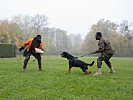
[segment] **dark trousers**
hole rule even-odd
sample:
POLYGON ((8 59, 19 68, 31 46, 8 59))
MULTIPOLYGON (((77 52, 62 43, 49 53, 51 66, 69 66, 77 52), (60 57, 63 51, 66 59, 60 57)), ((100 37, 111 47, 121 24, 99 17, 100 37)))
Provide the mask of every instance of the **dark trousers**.
POLYGON ((41 55, 37 53, 29 53, 26 55, 25 61, 24 59, 24 64, 23 69, 26 69, 27 64, 30 58, 30 56, 31 54, 37 59, 38 63, 38 66, 40 70, 41 68, 41 55))

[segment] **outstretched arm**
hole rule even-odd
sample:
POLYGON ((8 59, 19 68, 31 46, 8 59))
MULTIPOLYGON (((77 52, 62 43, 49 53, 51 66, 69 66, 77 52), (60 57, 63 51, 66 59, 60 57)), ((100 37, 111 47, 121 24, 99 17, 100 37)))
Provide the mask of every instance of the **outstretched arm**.
POLYGON ((94 54, 103 52, 105 47, 105 44, 104 46, 105 41, 103 40, 104 41, 100 41, 98 45, 99 47, 99 49, 92 53, 94 53, 94 54))
POLYGON ((23 50, 24 48, 22 45, 19 49, 19 51, 23 50))
POLYGON ((28 40, 21 45, 21 46, 25 48, 31 41, 33 39, 30 39, 28 40))

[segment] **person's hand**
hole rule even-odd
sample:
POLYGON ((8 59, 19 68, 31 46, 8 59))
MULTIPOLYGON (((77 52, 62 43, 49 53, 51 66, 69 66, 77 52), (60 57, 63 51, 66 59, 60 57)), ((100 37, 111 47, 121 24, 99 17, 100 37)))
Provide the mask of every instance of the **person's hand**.
POLYGON ((40 49, 43 50, 45 53, 45 50, 44 49, 40 49))
POLYGON ((32 50, 32 53, 35 53, 35 50, 32 50))
POLYGON ((19 51, 23 50, 24 48, 22 45, 19 49, 19 51))
POLYGON ((44 51, 45 54, 45 50, 43 49, 40 50, 44 51))

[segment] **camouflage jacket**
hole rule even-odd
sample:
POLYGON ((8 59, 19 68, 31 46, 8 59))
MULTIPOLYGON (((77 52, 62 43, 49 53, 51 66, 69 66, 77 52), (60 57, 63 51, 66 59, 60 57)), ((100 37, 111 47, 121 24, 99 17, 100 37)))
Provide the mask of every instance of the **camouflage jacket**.
POLYGON ((113 54, 114 53, 114 49, 111 47, 111 43, 107 40, 106 40, 101 37, 98 44, 99 48, 99 49, 94 52, 99 53, 103 53, 108 52, 113 54))

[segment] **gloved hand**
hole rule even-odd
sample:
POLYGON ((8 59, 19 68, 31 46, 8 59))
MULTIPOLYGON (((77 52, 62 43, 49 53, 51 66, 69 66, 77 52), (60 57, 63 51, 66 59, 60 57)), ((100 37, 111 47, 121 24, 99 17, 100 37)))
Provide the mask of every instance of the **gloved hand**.
POLYGON ((43 50, 45 53, 45 50, 44 49, 40 49, 43 50))
POLYGON ((24 48, 22 45, 19 49, 19 51, 23 50, 24 48))
POLYGON ((32 53, 35 53, 35 50, 32 50, 32 53))

